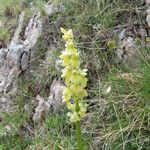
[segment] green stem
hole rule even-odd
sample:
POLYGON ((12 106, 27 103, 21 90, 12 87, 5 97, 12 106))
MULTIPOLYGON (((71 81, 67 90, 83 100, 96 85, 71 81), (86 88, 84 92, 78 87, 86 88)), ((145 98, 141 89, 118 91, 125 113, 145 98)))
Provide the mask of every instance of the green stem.
POLYGON ((76 123, 76 130, 77 142, 77 146, 78 150, 83 150, 82 138, 81 131, 81 123, 82 122, 78 121, 76 123))
MULTIPOLYGON (((82 122, 78 121, 76 123, 76 131, 77 145, 77 149, 79 150, 83 150, 82 138, 81 127, 81 123, 82 122)), ((77 112, 80 110, 79 105, 78 99, 76 97, 75 101, 76 111, 77 112)))

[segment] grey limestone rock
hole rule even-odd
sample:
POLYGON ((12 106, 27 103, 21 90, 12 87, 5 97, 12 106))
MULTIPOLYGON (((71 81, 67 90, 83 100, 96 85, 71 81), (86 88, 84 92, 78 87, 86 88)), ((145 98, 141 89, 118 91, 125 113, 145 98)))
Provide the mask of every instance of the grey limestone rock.
POLYGON ((42 27, 42 21, 40 17, 40 13, 39 12, 35 12, 31 18, 25 30, 25 34, 24 41, 21 40, 20 33, 22 32, 24 17, 24 12, 22 12, 19 17, 18 26, 10 43, 10 44, 7 49, 0 49, 0 111, 4 111, 11 110, 10 106, 11 104, 11 100, 13 96, 17 90, 16 78, 20 75, 21 72, 26 70, 27 68, 29 59, 30 51, 35 44, 36 44, 37 40, 41 33, 42 27))

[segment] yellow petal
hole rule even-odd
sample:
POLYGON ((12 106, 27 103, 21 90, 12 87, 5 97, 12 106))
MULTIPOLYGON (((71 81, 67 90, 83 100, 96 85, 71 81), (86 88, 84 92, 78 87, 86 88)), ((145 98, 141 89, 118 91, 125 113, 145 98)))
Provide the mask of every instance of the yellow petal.
POLYGON ((75 122, 80 121, 80 118, 77 112, 75 112, 71 114, 70 120, 71 122, 75 122))

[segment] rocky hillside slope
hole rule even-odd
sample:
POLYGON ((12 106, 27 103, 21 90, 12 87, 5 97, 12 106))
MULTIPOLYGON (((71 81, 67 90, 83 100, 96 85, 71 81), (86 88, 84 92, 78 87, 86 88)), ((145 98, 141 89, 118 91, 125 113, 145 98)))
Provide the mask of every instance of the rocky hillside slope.
POLYGON ((64 84, 60 77, 61 75, 61 65, 59 60, 59 56, 64 47, 64 43, 61 37, 60 27, 71 28, 74 32, 75 40, 81 56, 81 63, 83 67, 88 69, 88 96, 85 100, 88 105, 87 115, 83 122, 82 127, 86 145, 85 149, 89 150, 98 150, 102 149, 107 150, 150 150, 150 140, 149 136, 150 132, 149 116, 150 112, 149 92, 150 84, 149 80, 150 74, 150 38, 149 34, 150 22, 150 0, 141 1, 137 0, 132 1, 122 0, 102 0, 68 0, 36 0, 12 0, 0 0, 0 150, 7 149, 21 150, 28 149, 30 150, 35 149, 43 150, 54 149, 74 149, 75 141, 74 125, 71 125, 66 115, 67 110, 62 102, 62 93, 64 84))

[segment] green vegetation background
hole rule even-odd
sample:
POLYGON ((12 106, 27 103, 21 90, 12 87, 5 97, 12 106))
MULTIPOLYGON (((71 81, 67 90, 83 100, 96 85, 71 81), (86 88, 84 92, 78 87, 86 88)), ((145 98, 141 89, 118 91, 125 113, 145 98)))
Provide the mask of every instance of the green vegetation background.
MULTIPOLYGON (((45 115, 39 127, 31 119, 32 109, 31 101, 33 98, 33 94, 29 87, 35 85, 39 81, 43 88, 46 84, 50 85, 53 78, 61 76, 55 67, 55 63, 61 51, 64 47, 61 37, 60 29, 56 27, 56 20, 61 17, 62 21, 61 26, 68 29, 71 28, 74 32, 76 43, 81 55, 81 60, 82 66, 87 67, 89 80, 87 89, 89 94, 86 100, 89 105, 87 115, 82 124, 82 131, 84 136, 85 150, 150 150, 150 75, 150 46, 142 42, 140 38, 136 37, 137 51, 135 58, 137 58, 135 63, 137 67, 134 69, 129 66, 124 64, 117 59, 116 54, 116 47, 117 35, 112 34, 114 29, 119 25, 125 25, 130 20, 134 21, 143 22, 143 13, 138 13, 145 9, 142 1, 136 0, 114 0, 113 2, 110 0, 58 0, 55 2, 64 4, 65 11, 61 13, 57 13, 50 17, 46 16, 43 8, 45 1, 40 0, 36 1, 35 9, 32 10, 28 7, 30 0, 0 0, 0 20, 4 23, 4 27, 0 28, 0 39, 3 39, 8 44, 17 25, 17 20, 19 13, 24 9, 26 16, 25 25, 35 10, 38 9, 42 12, 43 18, 49 22, 44 28, 43 34, 39 39, 36 49, 36 60, 42 60, 47 50, 49 39, 45 36, 50 35, 57 39, 57 51, 51 52, 53 65, 50 65, 50 73, 49 78, 42 78, 34 73, 30 79, 24 80, 21 78, 18 79, 19 89, 16 97, 14 100, 16 108, 12 114, 3 113, 3 120, 0 124, 0 150, 56 150, 74 150, 76 145, 75 141, 75 127, 71 124, 66 116, 67 112, 66 108, 45 115), (31 107, 29 112, 25 111, 24 105, 28 103, 31 107), (118 78, 118 75, 126 74, 133 79, 129 79, 122 77, 118 78), (12 129, 10 133, 6 129, 6 125, 10 125, 12 129), (111 90, 108 95, 105 91, 111 85, 111 90)), ((47 95, 43 89, 40 94, 43 96, 47 95)))

